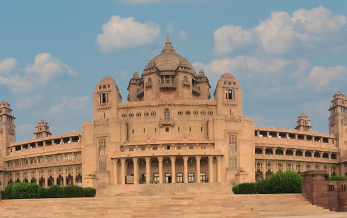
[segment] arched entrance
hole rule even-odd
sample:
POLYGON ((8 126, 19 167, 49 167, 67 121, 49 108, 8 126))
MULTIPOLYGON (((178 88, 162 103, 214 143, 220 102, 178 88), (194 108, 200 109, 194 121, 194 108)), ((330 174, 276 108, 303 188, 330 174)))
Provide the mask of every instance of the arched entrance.
POLYGON ((45 180, 42 176, 39 180, 39 186, 44 187, 45 185, 45 180))
POLYGON ((62 186, 63 186, 63 178, 60 174, 58 178, 57 176, 57 185, 62 186))
POLYGON ((49 186, 50 186, 54 185, 54 178, 51 176, 50 176, 47 181, 48 185, 49 186))
POLYGON ((66 185, 71 186, 73 185, 73 176, 69 175, 68 175, 66 179, 66 185))

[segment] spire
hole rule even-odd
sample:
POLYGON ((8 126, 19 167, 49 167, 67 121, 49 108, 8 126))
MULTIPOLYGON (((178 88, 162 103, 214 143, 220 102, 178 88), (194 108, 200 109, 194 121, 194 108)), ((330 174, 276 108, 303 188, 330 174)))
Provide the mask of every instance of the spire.
POLYGON ((166 42, 164 47, 161 52, 162 53, 176 53, 175 49, 172 47, 172 44, 169 40, 169 36, 167 36, 167 42, 166 42))

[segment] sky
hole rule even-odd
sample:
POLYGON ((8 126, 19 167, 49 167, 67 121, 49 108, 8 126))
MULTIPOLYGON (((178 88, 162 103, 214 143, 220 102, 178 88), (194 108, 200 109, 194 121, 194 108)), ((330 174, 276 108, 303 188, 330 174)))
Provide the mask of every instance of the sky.
POLYGON ((242 1, 224 0, 101 0, 15 1, 0 1, 0 97, 11 104, 16 120, 17 142, 32 138, 37 123, 42 119, 48 122, 53 135, 81 131, 81 125, 86 122, 92 120, 92 94, 96 85, 104 76, 111 76, 119 87, 124 103, 127 99, 127 85, 134 71, 141 73, 149 61, 161 52, 168 34, 177 53, 186 58, 194 67, 197 73, 202 68, 210 81, 212 94, 221 75, 228 72, 233 74, 239 81, 243 92, 243 114, 254 119, 256 126, 260 126, 290 129, 296 126, 297 117, 303 113, 309 116, 314 132, 328 133, 328 111, 333 95, 339 90, 347 95, 347 66, 347 1, 293 0, 289 1, 267 0, 242 1))

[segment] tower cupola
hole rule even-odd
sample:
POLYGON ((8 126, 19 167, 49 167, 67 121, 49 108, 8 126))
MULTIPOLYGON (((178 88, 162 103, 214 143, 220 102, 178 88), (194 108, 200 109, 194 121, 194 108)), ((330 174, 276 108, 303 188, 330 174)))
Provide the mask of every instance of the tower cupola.
POLYGON ((297 124, 295 128, 295 129, 299 131, 303 131, 312 132, 312 125, 310 123, 309 117, 303 113, 298 117, 298 119, 297 124))
POLYGON ((34 139, 40 138, 47 137, 51 136, 51 131, 50 133, 49 127, 47 122, 43 120, 41 120, 41 121, 37 123, 36 129, 34 133, 34 139))

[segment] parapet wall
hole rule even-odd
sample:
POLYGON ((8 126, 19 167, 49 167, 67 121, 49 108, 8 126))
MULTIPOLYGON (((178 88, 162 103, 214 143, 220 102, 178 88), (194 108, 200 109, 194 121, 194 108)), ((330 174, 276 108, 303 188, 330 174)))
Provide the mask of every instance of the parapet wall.
POLYGON ((312 171, 307 171, 300 173, 304 178, 302 185, 302 193, 306 199, 310 201, 314 205, 316 205, 332 211, 347 211, 347 181, 326 181, 324 176, 327 176, 327 172, 324 170, 310 170, 312 171))

